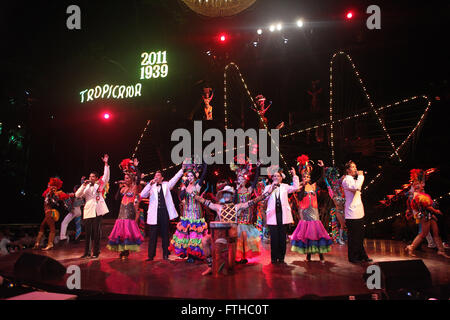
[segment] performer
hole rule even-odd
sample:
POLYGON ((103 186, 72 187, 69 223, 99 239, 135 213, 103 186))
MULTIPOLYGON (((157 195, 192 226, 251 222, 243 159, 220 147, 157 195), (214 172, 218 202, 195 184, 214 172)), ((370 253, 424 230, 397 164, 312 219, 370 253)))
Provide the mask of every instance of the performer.
POLYGON ((268 125, 268 121, 266 117, 265 118, 265 114, 272 104, 272 102, 270 102, 266 108, 265 104, 266 98, 262 95, 261 94, 255 97, 255 98, 258 109, 253 106, 251 106, 252 110, 256 112, 258 116, 260 122, 259 127, 259 129, 264 129, 269 126, 268 125))
POLYGON ((417 235, 412 244, 408 245, 405 249, 411 256, 415 256, 413 252, 421 243, 431 230, 433 234, 433 238, 435 243, 438 248, 438 254, 450 259, 450 256, 446 255, 444 246, 440 237, 437 221, 438 220, 437 216, 443 214, 440 210, 436 208, 436 204, 429 195, 424 192, 425 178, 426 178, 424 170, 419 169, 412 169, 410 173, 410 180, 412 187, 412 191, 407 199, 408 212, 413 214, 413 216, 421 226, 421 232, 417 235))
MULTIPOLYGON (((139 189, 137 177, 131 172, 127 172, 124 176, 124 180, 119 182, 119 193, 122 197, 119 214, 109 238, 107 248, 111 250, 120 252, 119 257, 121 259, 125 259, 129 256, 129 252, 132 251, 136 252, 140 250, 140 246, 144 240, 137 223, 139 220, 139 189)), ((115 200, 119 200, 117 196, 115 200)))
MULTIPOLYGON (((75 219, 76 230, 75 233, 75 240, 77 240, 81 234, 81 214, 82 216, 81 208, 84 204, 84 200, 81 198, 77 198, 74 196, 66 200, 69 212, 64 219, 61 224, 60 237, 60 242, 65 240, 69 241, 69 237, 65 234, 67 233, 67 228, 70 222, 75 219)), ((73 190, 74 194, 78 189, 81 185, 76 185, 73 190)), ((81 183, 83 183, 85 179, 84 175, 81 179, 81 183)))
POLYGON ((149 202, 147 219, 147 223, 149 226, 149 234, 148 257, 146 261, 153 261, 156 254, 157 236, 160 231, 162 241, 163 259, 168 261, 169 257, 169 220, 173 220, 179 216, 175 208, 170 190, 174 187, 183 174, 185 163, 170 181, 166 182, 161 172, 157 171, 154 176, 154 179, 149 182, 142 191, 140 195, 141 198, 149 198, 149 202))
MULTIPOLYGON (((237 241, 236 258, 239 262, 237 263, 246 264, 249 259, 260 255, 260 251, 261 241, 258 230, 253 225, 253 208, 249 206, 249 208, 241 210, 237 220, 238 225, 237 227, 238 237, 237 241)), ((234 203, 244 203, 249 201, 255 189, 260 173, 260 163, 256 163, 256 172, 251 185, 247 187, 251 170, 251 164, 247 162, 243 165, 235 165, 234 163, 230 164, 231 170, 236 172, 237 178, 237 190, 234 203)))
POLYGON ((350 160, 345 165, 346 174, 342 181, 345 197, 345 219, 348 230, 348 259, 351 263, 368 262, 374 261, 368 257, 364 248, 363 242, 364 240, 364 209, 361 197, 361 188, 364 181, 363 171, 358 171, 355 163, 350 160))
POLYGON ((97 172, 91 172, 88 179, 80 187, 75 194, 76 198, 85 198, 85 204, 83 212, 83 218, 85 225, 86 241, 84 255, 80 258, 87 258, 91 257, 91 242, 92 244, 92 258, 98 258, 100 253, 101 222, 103 216, 109 212, 108 208, 105 202, 105 197, 109 187, 110 171, 108 163, 109 156, 105 154, 102 159, 104 163, 104 174, 100 178, 97 172))
POLYGON ((298 158, 299 167, 302 177, 302 183, 303 189, 299 196, 300 215, 301 219, 291 237, 291 251, 307 254, 307 261, 311 261, 311 254, 319 253, 321 263, 325 262, 323 254, 329 252, 331 248, 332 241, 319 218, 319 214, 317 198, 317 186, 316 182, 323 176, 323 161, 319 160, 317 166, 313 166, 310 162, 308 156, 304 155, 298 158), (314 179, 310 178, 314 175, 314 179))
MULTIPOLYGON (((294 168, 291 168, 291 172, 293 179, 293 186, 281 182, 284 178, 281 170, 277 170, 268 177, 272 179, 272 184, 279 186, 270 196, 267 203, 266 217, 269 228, 271 244, 271 264, 282 263, 283 265, 286 252, 286 231, 287 225, 293 223, 293 219, 288 200, 288 194, 298 191, 300 187, 299 179, 294 168)), ((266 186, 264 192, 267 193, 271 186, 266 186)))
MULTIPOLYGON (((266 215, 267 203, 264 201, 259 201, 256 207, 256 221, 255 226, 258 231, 259 231, 261 240, 264 241, 268 241, 270 237, 269 236, 269 230, 267 226, 266 215)), ((264 189, 266 185, 265 179, 261 179, 257 184, 257 185, 254 192, 255 197, 256 197, 262 194, 264 189)))
POLYGON ((213 108, 210 104, 210 100, 211 101, 213 97, 213 93, 211 88, 207 87, 205 87, 204 89, 203 87, 204 94, 203 92, 202 98, 204 102, 205 106, 204 107, 205 116, 205 120, 213 120, 213 108))
POLYGON ((62 188, 63 182, 59 178, 55 177, 56 178, 51 178, 48 184, 48 188, 44 192, 42 196, 44 197, 44 208, 45 216, 40 226, 40 229, 34 245, 33 249, 39 249, 40 242, 45 232, 45 228, 48 224, 50 231, 48 239, 48 245, 42 250, 48 250, 52 249, 54 245, 53 243, 55 236, 55 222, 58 221, 61 209, 64 206, 63 201, 67 200, 71 196, 74 194, 67 194, 60 190, 62 188))
POLYGON ((332 235, 333 242, 341 245, 345 245, 345 239, 347 238, 347 234, 344 216, 344 209, 345 203, 344 192, 342 188, 342 181, 338 169, 334 167, 328 167, 325 171, 324 179, 326 183, 328 191, 329 196, 333 201, 335 207, 331 208, 330 212, 332 235), (339 221, 339 227, 337 226, 339 221))
POLYGON ((194 198, 197 194, 198 196, 206 174, 207 165, 203 163, 202 170, 200 179, 196 182, 198 170, 196 165, 186 165, 186 183, 182 183, 181 189, 180 198, 184 203, 182 207, 180 220, 177 225, 177 229, 170 243, 169 250, 182 258, 188 257, 186 263, 193 263, 195 258, 202 259, 204 255, 202 248, 202 238, 207 235, 208 229, 204 214, 201 206, 194 198))
MULTIPOLYGON (((260 196, 254 199, 244 203, 234 204, 233 199, 235 193, 234 188, 230 186, 226 186, 218 192, 219 203, 217 204, 196 195, 194 199, 198 201, 202 204, 218 213, 219 218, 228 215, 236 215, 238 218, 242 211, 252 206, 268 197, 275 187, 274 183, 273 185, 267 187, 264 193, 260 196)), ((208 268, 202 275, 206 275, 211 273, 212 269, 211 244, 211 236, 209 235, 203 238, 203 246, 206 257, 208 268)), ((232 250, 232 255, 235 256, 236 250, 237 230, 237 226, 232 226, 229 232, 230 241, 233 245, 232 250)))

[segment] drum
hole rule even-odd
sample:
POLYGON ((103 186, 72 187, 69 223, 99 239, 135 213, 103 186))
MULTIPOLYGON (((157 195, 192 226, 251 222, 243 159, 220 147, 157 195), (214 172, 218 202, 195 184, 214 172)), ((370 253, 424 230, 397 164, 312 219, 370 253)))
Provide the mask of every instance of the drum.
POLYGON ((226 275, 230 274, 234 272, 234 268, 235 260, 233 246, 236 240, 235 235, 236 224, 227 222, 210 222, 210 226, 212 238, 212 273, 213 277, 218 277, 221 275, 226 275))

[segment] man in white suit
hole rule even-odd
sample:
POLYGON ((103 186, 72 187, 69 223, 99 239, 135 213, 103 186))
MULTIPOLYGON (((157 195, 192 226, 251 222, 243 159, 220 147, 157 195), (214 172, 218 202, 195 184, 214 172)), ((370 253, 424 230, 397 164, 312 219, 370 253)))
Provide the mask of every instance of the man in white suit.
MULTIPOLYGON (((278 263, 285 264, 284 260, 286 252, 286 225, 293 223, 293 219, 290 206, 288 200, 288 194, 298 191, 300 187, 299 177, 297 176, 294 168, 291 168, 291 172, 293 179, 293 185, 282 183, 283 177, 281 171, 275 172, 271 177, 274 184, 280 186, 273 191, 268 199, 266 214, 266 219, 270 234, 271 246, 271 260, 272 264, 278 263)), ((266 186, 264 193, 268 192, 272 186, 266 186)))
POLYGON ((159 170, 156 172, 153 180, 148 183, 142 191, 140 195, 141 198, 149 198, 149 205, 148 210, 147 223, 149 226, 149 234, 148 257, 147 261, 151 261, 155 258, 158 232, 161 233, 163 256, 163 260, 168 260, 169 252, 169 220, 173 220, 179 216, 175 208, 170 190, 174 187, 183 174, 184 163, 182 167, 170 181, 163 181, 164 178, 159 170))
POLYGON ((356 165, 353 161, 349 161, 345 164, 346 176, 341 180, 345 195, 345 218, 348 231, 348 260, 353 263, 366 262, 373 262, 368 257, 365 251, 363 243, 364 239, 364 209, 361 197, 361 188, 364 181, 363 171, 358 171, 356 165))
POLYGON ((86 240, 85 250, 84 255, 80 258, 90 258, 90 249, 92 246, 92 258, 98 258, 100 251, 101 223, 102 217, 109 212, 104 197, 104 191, 110 177, 110 171, 108 163, 109 156, 106 153, 102 159, 104 163, 104 172, 102 177, 100 178, 97 172, 91 172, 88 179, 82 184, 75 194, 76 198, 85 198, 85 204, 83 214, 83 218, 85 226, 86 240))

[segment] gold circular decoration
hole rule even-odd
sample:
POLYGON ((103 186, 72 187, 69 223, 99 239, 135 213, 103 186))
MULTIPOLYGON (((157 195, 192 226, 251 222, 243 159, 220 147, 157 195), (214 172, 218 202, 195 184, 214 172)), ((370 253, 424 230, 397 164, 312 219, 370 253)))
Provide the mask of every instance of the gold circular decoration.
POLYGON ((248 8, 256 2, 256 0, 182 0, 189 8, 199 14, 210 17, 220 17, 231 16, 239 13, 243 11, 248 8))

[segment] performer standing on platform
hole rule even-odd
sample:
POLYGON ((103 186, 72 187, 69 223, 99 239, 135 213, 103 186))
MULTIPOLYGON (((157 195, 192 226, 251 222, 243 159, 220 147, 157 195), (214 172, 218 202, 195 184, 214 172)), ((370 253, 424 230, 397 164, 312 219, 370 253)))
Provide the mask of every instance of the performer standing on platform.
POLYGON ((204 256, 202 248, 202 238, 207 235, 208 229, 201 205, 193 198, 197 195, 199 195, 206 173, 207 165, 203 164, 200 180, 196 181, 197 166, 194 164, 186 165, 187 170, 185 174, 187 178, 186 183, 182 183, 181 189, 180 198, 184 203, 182 207, 182 211, 179 223, 177 225, 177 229, 170 243, 169 250, 182 258, 188 257, 186 263, 193 263, 195 258, 202 259, 204 256))
MULTIPOLYGON (((202 204, 218 213, 219 217, 230 216, 234 216, 239 217, 242 211, 252 206, 268 197, 275 187, 275 183, 267 187, 264 193, 260 196, 254 199, 244 203, 234 204, 233 199, 235 193, 234 188, 230 186, 226 186, 218 192, 217 197, 219 199, 219 203, 217 204, 196 195, 194 199, 198 201, 202 204)), ((206 260, 209 268, 202 274, 205 275, 211 273, 212 260, 210 247, 211 245, 211 236, 209 235, 203 238, 203 245, 204 251, 207 256, 206 260)), ((232 251, 233 249, 232 255, 235 256, 236 249, 237 227, 233 225, 229 232, 230 241, 233 245, 232 251)))
POLYGON ((410 179, 412 186, 412 193, 409 195, 407 203, 408 207, 408 211, 412 213, 417 222, 419 222, 421 226, 421 232, 417 235, 412 244, 407 246, 405 249, 411 256, 414 256, 413 251, 420 245, 423 240, 429 233, 431 228, 434 241, 438 249, 438 254, 450 259, 450 257, 446 255, 443 243, 439 235, 439 231, 437 223, 437 216, 442 214, 442 212, 436 208, 436 204, 429 195, 424 192, 425 178, 425 172, 420 169, 412 169, 410 173, 410 179))
POLYGON ((139 204, 139 187, 137 183, 139 180, 131 171, 124 174, 124 180, 119 183, 119 192, 122 197, 119 214, 109 238, 107 248, 111 250, 120 252, 119 258, 126 259, 129 255, 129 251, 140 251, 140 246, 144 240, 137 223, 139 218, 138 212, 139 204))
POLYGON ((204 94, 203 92, 202 98, 204 102, 205 121, 206 120, 213 120, 213 108, 210 104, 210 100, 211 101, 213 97, 213 93, 211 88, 207 87, 205 87, 204 89, 203 87, 204 94))
POLYGON ((342 186, 342 181, 338 169, 333 167, 328 167, 325 171, 325 175, 324 180, 325 180, 330 198, 332 199, 335 206, 334 208, 331 208, 330 213, 332 233, 332 238, 334 243, 338 243, 341 245, 345 244, 344 240, 347 238, 347 234, 344 216, 344 211, 345 203, 344 192, 342 186), (339 221, 339 227, 337 226, 339 221))
POLYGON ((185 166, 184 162, 182 167, 170 181, 166 182, 160 171, 156 172, 153 180, 148 183, 142 191, 140 195, 141 198, 149 198, 149 202, 147 219, 147 223, 149 226, 149 232, 148 259, 145 261, 153 261, 156 254, 157 236, 160 231, 162 242, 163 260, 169 260, 169 220, 173 220, 179 216, 175 208, 170 190, 174 187, 183 174, 183 170, 185 166))
MULTIPOLYGON (((281 170, 278 170, 270 176, 274 185, 279 187, 272 193, 268 200, 266 213, 267 223, 269 227, 271 244, 271 260, 272 264, 280 263, 285 264, 284 260, 286 252, 286 231, 287 225, 293 223, 293 219, 290 206, 289 205, 288 194, 298 191, 300 187, 299 179, 294 168, 291 168, 291 172, 293 179, 293 186, 281 182, 284 178, 281 170)), ((264 193, 268 192, 272 186, 266 186, 264 193)))
MULTIPOLYGON (((238 263, 246 264, 248 262, 247 258, 251 258, 260 255, 260 251, 261 241, 258 230, 253 225, 253 208, 250 207, 246 209, 242 209, 237 219, 238 226, 237 229, 238 234, 236 256, 238 263)), ((260 172, 260 163, 258 162, 256 166, 256 172, 251 185, 247 189, 247 184, 249 180, 249 176, 251 172, 251 164, 247 163, 244 165, 234 165, 233 162, 230 166, 231 170, 235 171, 237 176, 237 191, 234 203, 244 203, 249 201, 256 186, 260 172)))
POLYGON ((259 129, 264 129, 269 126, 268 125, 268 121, 266 117, 265 118, 265 114, 272 104, 272 102, 270 102, 267 106, 266 108, 265 104, 266 98, 262 95, 261 94, 255 97, 255 98, 258 109, 255 109, 252 105, 251 107, 253 111, 255 111, 258 115, 258 119, 260 123, 259 125, 259 129))
POLYGON ((372 262, 372 260, 368 257, 364 248, 364 220, 363 222, 364 214, 364 209, 361 197, 361 188, 364 181, 363 171, 358 171, 356 165, 353 161, 348 161, 345 165, 346 174, 343 179, 342 184, 345 196, 345 219, 348 230, 348 259, 351 263, 368 262, 372 262))
POLYGON ((108 163, 109 157, 106 153, 101 160, 104 162, 104 171, 103 176, 99 178, 98 173, 94 172, 91 172, 88 179, 80 186, 75 195, 78 198, 85 198, 85 204, 83 214, 83 218, 85 226, 86 240, 84 255, 80 258, 87 258, 91 257, 91 248, 92 250, 92 258, 98 258, 100 251, 101 225, 102 217, 109 212, 108 208, 105 202, 105 195, 109 188, 110 170, 108 163))
POLYGON ((314 166, 310 163, 308 156, 304 155, 298 157, 299 169, 301 173, 303 189, 299 196, 299 203, 301 219, 291 237, 291 251, 307 254, 307 261, 311 261, 311 254, 319 253, 321 263, 325 262, 323 254, 329 252, 331 248, 332 241, 319 218, 319 214, 317 198, 317 186, 316 182, 323 176, 323 164, 322 160, 318 160, 318 166, 314 166), (314 176, 313 180, 310 176, 314 176))
POLYGON ((42 250, 49 250, 53 248, 53 243, 55 236, 55 222, 58 221, 60 213, 59 212, 64 205, 63 201, 67 200, 71 196, 74 194, 67 194, 60 190, 62 188, 63 182, 59 178, 55 177, 56 178, 51 178, 48 184, 48 188, 44 192, 42 196, 44 197, 44 207, 45 217, 40 226, 40 229, 34 245, 33 249, 38 249, 42 238, 44 234, 46 225, 48 225, 50 230, 47 246, 42 250))

